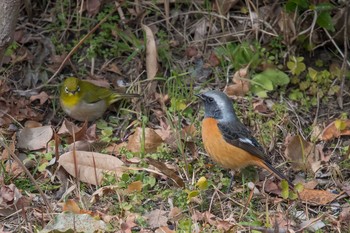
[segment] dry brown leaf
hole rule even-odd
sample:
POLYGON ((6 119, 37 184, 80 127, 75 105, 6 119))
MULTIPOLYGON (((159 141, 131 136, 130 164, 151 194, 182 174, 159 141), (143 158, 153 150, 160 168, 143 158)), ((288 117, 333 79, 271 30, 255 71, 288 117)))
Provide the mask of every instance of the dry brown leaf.
MULTIPOLYGON (((146 153, 149 153, 156 152, 157 149, 163 142, 162 138, 152 129, 150 128, 145 128, 144 131, 144 149, 146 153)), ((129 137, 129 141, 127 147, 127 149, 133 152, 139 152, 141 151, 143 135, 143 130, 141 127, 137 127, 139 128, 136 128, 135 133, 129 137)))
POLYGON ((86 140, 92 140, 96 139, 96 135, 94 135, 96 130, 96 126, 95 124, 89 127, 89 130, 87 127, 88 124, 86 120, 83 125, 79 127, 72 122, 69 121, 65 119, 62 125, 57 134, 61 136, 69 136, 67 140, 68 145, 69 144, 77 141, 86 140))
POLYGON ((127 142, 123 142, 118 144, 113 143, 109 145, 109 146, 105 148, 105 151, 110 154, 117 155, 119 155, 122 148, 126 148, 127 146, 127 142))
POLYGON ((233 83, 233 84, 227 86, 224 91, 227 95, 232 96, 245 96, 248 91, 249 91, 250 87, 250 82, 246 79, 250 78, 248 76, 248 67, 247 67, 239 70, 235 73, 232 79, 233 83))
POLYGON ((21 130, 18 134, 17 141, 18 139, 17 147, 22 149, 33 150, 38 150, 44 148, 46 148, 47 143, 52 139, 53 135, 53 131, 51 127, 52 126, 41 126, 43 127, 29 128, 25 128, 21 130))
POLYGON ((122 161, 115 157, 110 155, 98 153, 82 151, 72 151, 64 154, 60 156, 59 163, 70 175, 77 178, 81 181, 91 184, 96 185, 100 185, 105 172, 114 172, 119 178, 122 174, 124 169, 121 167, 125 164, 122 161), (76 176, 76 172, 78 173, 76 176))
POLYGON ((211 67, 218 67, 216 66, 220 65, 220 61, 216 54, 214 53, 216 52, 212 52, 209 57, 208 59, 208 63, 209 63, 211 67))
POLYGON ((9 184, 11 185, 2 185, 0 189, 0 216, 8 216, 13 213, 20 209, 24 209, 25 207, 29 206, 31 200, 27 197, 23 196, 14 184, 9 184))
POLYGON ((264 100, 258 100, 258 101, 253 103, 253 108, 255 112, 256 110, 256 112, 265 114, 269 112, 269 110, 267 106, 264 102, 264 100))
POLYGON ((30 99, 31 103, 32 102, 36 100, 39 99, 40 103, 40 105, 43 105, 49 98, 48 94, 45 92, 43 91, 39 93, 39 94, 31 96, 30 99))
POLYGON ((169 168, 163 163, 157 160, 153 159, 149 157, 150 158, 147 158, 148 163, 152 165, 158 169, 165 175, 170 178, 180 187, 185 187, 185 184, 181 178, 175 173, 175 171, 169 168))
POLYGON ((323 131, 320 136, 320 140, 324 140, 325 141, 340 137, 340 136, 349 135, 350 135, 350 119, 346 120, 338 120, 334 121, 327 126, 323 131), (337 123, 342 124, 344 128, 340 130, 340 129, 336 127, 336 125, 337 123))
POLYGON ((185 53, 188 58, 196 57, 198 54, 198 49, 194 47, 188 47, 187 49, 186 47, 185 53))
POLYGON ((146 214, 145 217, 147 220, 148 224, 150 228, 156 228, 169 225, 167 223, 168 219, 166 216, 166 211, 158 209, 155 209, 146 214))
POLYGON ((135 181, 128 185, 127 190, 128 193, 131 193, 137 191, 135 192, 140 192, 142 191, 142 187, 143 185, 142 181, 135 181))
POLYGON ((146 37, 146 63, 147 79, 149 80, 153 80, 155 77, 157 73, 158 69, 158 57, 155 39, 152 30, 146 25, 142 24, 142 28, 145 33, 146 37))
POLYGON ((294 136, 288 135, 285 140, 285 147, 286 145, 285 155, 291 162, 295 164, 294 168, 300 169, 305 171, 310 170, 315 173, 321 166, 321 162, 328 162, 329 158, 324 156, 323 149, 323 145, 315 145, 311 143, 306 141, 300 136, 294 136))
POLYGON ((27 128, 32 128, 41 127, 42 125, 41 123, 36 121, 29 120, 25 122, 24 127, 27 128))
MULTIPOLYGON (((96 203, 100 198, 110 194, 114 194, 120 189, 119 187, 115 185, 116 186, 109 185, 111 186, 106 186, 102 187, 95 191, 92 195, 92 197, 90 201, 91 204, 96 203)), ((122 192, 121 190, 120 192, 122 192)))
POLYGON ((73 213, 80 214, 81 209, 80 208, 77 203, 73 200, 71 199, 69 199, 65 202, 64 203, 62 207, 62 212, 68 211, 73 213))
POLYGON ((344 192, 339 193, 341 194, 334 194, 327 191, 321 190, 304 189, 303 191, 299 193, 299 195, 300 199, 304 202, 307 202, 308 204, 317 205, 325 205, 333 201, 334 200, 344 192))
POLYGON ((102 2, 101 0, 87 0, 86 3, 86 9, 89 15, 91 16, 95 15, 99 12, 102 2))
POLYGON ((177 221, 178 221, 182 218, 183 214, 182 216, 182 210, 180 208, 176 207, 175 207, 171 209, 168 216, 170 220, 177 221))

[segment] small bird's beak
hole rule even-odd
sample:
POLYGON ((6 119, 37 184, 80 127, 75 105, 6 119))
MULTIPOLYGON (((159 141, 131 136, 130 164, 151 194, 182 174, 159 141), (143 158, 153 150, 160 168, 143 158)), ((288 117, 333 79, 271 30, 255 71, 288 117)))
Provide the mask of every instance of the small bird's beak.
POLYGON ((202 100, 204 100, 203 94, 194 94, 194 95, 202 100))

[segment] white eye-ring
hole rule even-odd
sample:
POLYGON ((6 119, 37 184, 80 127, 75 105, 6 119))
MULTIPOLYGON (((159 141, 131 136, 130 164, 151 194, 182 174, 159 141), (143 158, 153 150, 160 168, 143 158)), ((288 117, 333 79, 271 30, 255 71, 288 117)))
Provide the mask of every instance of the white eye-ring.
POLYGON ((69 92, 68 87, 65 87, 65 91, 68 95, 69 92))

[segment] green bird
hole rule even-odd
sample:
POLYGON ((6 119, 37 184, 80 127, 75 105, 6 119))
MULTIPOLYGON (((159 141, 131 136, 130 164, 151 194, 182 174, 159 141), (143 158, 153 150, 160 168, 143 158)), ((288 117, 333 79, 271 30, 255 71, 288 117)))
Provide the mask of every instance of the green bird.
POLYGON ((108 88, 98 86, 86 81, 81 80, 75 77, 67 77, 64 81, 60 89, 60 103, 63 110, 67 114, 72 118, 79 121, 92 121, 97 119, 101 117, 111 104, 112 104, 119 100, 126 98, 139 97, 139 94, 119 93, 108 88))

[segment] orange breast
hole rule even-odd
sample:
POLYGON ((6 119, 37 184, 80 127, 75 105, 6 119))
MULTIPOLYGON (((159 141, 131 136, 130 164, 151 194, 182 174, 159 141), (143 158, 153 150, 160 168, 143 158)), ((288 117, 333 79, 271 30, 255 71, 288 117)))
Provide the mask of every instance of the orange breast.
POLYGON ((245 151, 226 142, 223 137, 217 125, 217 121, 212 118, 205 118, 202 123, 202 137, 205 149, 209 155, 213 160, 221 165, 225 168, 233 169, 237 169, 245 167, 249 165, 256 165, 260 166, 265 167, 260 158, 256 157, 245 151))

